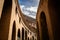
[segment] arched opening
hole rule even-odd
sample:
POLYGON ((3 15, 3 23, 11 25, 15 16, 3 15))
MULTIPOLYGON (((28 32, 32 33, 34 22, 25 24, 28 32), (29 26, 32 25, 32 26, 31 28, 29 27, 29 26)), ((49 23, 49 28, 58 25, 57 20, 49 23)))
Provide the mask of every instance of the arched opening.
POLYGON ((14 20, 12 31, 12 40, 15 40, 16 36, 16 24, 14 20))
POLYGON ((20 29, 18 29, 18 36, 17 34, 18 39, 16 40, 20 40, 20 29))
POLYGON ((27 40, 27 31, 25 31, 25 40, 27 40))
POLYGON ((24 40, 24 28, 22 28, 22 40, 24 40))
POLYGON ((42 39, 45 40, 49 40, 48 31, 46 19, 45 13, 43 12, 41 12, 40 19, 41 27, 42 31, 41 29, 42 33, 42 39))

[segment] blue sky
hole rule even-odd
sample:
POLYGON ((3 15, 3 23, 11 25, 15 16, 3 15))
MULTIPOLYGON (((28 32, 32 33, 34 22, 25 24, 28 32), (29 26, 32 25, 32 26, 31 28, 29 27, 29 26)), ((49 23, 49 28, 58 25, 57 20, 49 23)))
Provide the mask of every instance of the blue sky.
POLYGON ((18 0, 20 5, 20 7, 22 11, 23 14, 24 12, 24 14, 33 18, 36 18, 37 9, 39 4, 39 0, 18 0))

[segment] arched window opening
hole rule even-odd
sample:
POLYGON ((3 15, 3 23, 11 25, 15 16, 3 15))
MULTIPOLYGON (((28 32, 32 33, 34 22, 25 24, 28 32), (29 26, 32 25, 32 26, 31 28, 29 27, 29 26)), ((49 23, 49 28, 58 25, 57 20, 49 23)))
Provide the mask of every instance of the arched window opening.
POLYGON ((16 25, 14 20, 12 31, 12 40, 15 40, 16 36, 16 25))
POLYGON ((24 28, 22 28, 22 40, 24 40, 24 28))
POLYGON ((25 40, 27 40, 27 31, 25 31, 25 40))
POLYGON ((18 40, 20 40, 20 29, 18 29, 18 36, 17 34, 18 40))
POLYGON ((40 16, 40 20, 42 32, 42 39, 45 40, 49 40, 48 30, 47 26, 46 17, 44 12, 42 12, 40 16))

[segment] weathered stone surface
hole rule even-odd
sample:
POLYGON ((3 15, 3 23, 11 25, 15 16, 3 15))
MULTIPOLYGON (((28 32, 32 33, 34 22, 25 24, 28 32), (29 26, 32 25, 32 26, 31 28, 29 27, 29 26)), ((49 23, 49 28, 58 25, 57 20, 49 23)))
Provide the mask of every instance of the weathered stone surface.
POLYGON ((28 38, 28 36, 31 40, 33 35, 34 39, 38 40, 37 39, 37 36, 35 28, 34 28, 30 26, 29 26, 24 17, 20 9, 20 5, 18 4, 18 0, 0 0, 0 40, 17 40, 18 39, 23 40, 21 39, 27 40, 28 38), (22 31, 22 27, 24 30, 25 31, 22 31), (19 37, 19 35, 20 35, 20 36, 19 37), (23 35, 24 35, 24 36, 23 37, 23 35))
POLYGON ((60 13, 60 5, 59 4, 60 3, 59 0, 40 0, 39 7, 38 8, 36 19, 37 19, 37 28, 40 28, 38 29, 38 35, 40 35, 38 37, 40 37, 40 39, 38 38, 38 40, 44 40, 45 38, 44 38, 44 34, 46 38, 46 40, 48 39, 49 36, 49 40, 59 40, 60 38, 59 38, 59 34, 60 32, 59 32, 60 25, 59 24, 60 24, 60 21, 59 21, 60 20, 59 18, 60 17, 59 14, 60 13), (48 34, 48 37, 46 37, 47 35, 46 34, 48 34), (43 19, 45 19, 44 21, 43 19), (43 26, 42 24, 44 24, 43 26), (40 20, 43 20, 43 21, 40 20), (46 26, 47 23, 47 26, 46 26), (43 22, 41 23, 41 22, 43 22), (45 29, 45 28, 47 28, 45 29), (42 16, 43 15, 43 16, 42 16), (45 15, 45 16, 44 16, 45 15), (44 23, 45 23, 45 24, 44 23), (45 25, 45 26, 44 25, 45 25), (46 29, 47 29, 47 30, 46 29), (44 31, 45 31, 45 32, 44 31), (44 33, 43 32, 44 32, 44 33))

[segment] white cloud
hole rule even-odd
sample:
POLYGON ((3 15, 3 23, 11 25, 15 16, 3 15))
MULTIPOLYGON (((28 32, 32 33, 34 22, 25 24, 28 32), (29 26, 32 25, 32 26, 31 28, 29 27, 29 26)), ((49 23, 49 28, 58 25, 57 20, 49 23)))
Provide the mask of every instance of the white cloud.
POLYGON ((37 9, 39 4, 39 1, 41 0, 33 0, 32 4, 31 5, 28 3, 22 3, 26 5, 20 5, 22 12, 23 13, 28 16, 33 17, 31 18, 36 18, 37 9), (31 6, 28 6, 29 5, 31 6), (33 6, 34 5, 36 6, 33 6))
POLYGON ((30 8, 26 8, 26 10, 33 11, 33 12, 37 12, 37 7, 28 7, 30 8))
POLYGON ((27 9, 24 5, 20 5, 22 11, 24 10, 22 9, 30 11, 37 12, 37 7, 27 7, 27 9))
POLYGON ((20 5, 20 7, 23 13, 23 9, 25 6, 24 5, 20 5))
POLYGON ((22 5, 20 5, 21 8, 22 6, 22 8, 26 6, 22 5))
POLYGON ((24 5, 20 5, 22 12, 23 13, 26 15, 31 17, 35 19, 36 16, 33 16, 37 13, 29 13, 32 11, 35 12, 37 11, 37 7, 33 7, 25 8, 25 6, 24 5), (29 10, 30 12, 28 12, 29 10))

